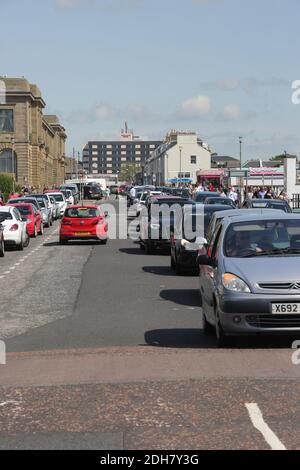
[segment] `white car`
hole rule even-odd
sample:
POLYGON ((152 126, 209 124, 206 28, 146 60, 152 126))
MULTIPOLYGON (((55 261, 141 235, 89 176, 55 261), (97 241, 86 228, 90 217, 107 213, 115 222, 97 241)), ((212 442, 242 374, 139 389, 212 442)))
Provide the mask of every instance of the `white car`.
POLYGON ((134 201, 135 207, 136 215, 139 216, 145 206, 146 201, 149 196, 161 196, 164 194, 160 191, 147 191, 143 192, 139 199, 138 199, 134 201))
POLYGON ((15 246, 19 250, 23 250, 24 247, 28 246, 30 240, 27 231, 27 224, 28 222, 26 218, 22 217, 20 213, 16 207, 10 206, 0 206, 0 218, 2 225, 4 229, 3 236, 4 234, 4 241, 6 245, 11 245, 15 246))
POLYGON ((46 193, 54 197, 55 201, 58 203, 59 207, 59 211, 60 217, 62 217, 65 211, 68 206, 67 202, 63 193, 59 191, 56 192, 46 193))

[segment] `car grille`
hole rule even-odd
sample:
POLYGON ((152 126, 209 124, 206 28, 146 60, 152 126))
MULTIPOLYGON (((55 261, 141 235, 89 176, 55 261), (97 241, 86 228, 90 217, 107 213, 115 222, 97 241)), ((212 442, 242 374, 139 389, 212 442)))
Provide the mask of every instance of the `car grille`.
POLYGON ((300 315, 276 315, 276 317, 273 315, 253 315, 249 316, 246 316, 246 321, 250 326, 260 328, 300 328, 300 315))
POLYGON ((296 292, 294 293, 300 292, 300 282, 287 282, 283 283, 262 283, 258 284, 259 288, 269 290, 289 291, 296 292))

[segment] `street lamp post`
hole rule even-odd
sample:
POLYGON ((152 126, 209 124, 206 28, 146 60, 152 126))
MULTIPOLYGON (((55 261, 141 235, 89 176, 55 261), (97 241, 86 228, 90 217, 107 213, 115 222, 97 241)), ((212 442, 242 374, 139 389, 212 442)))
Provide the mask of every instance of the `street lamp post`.
POLYGON ((11 138, 12 150, 12 165, 13 181, 13 194, 15 191, 15 163, 14 154, 15 138, 13 137, 11 138))
MULTIPOLYGON (((182 146, 179 146, 180 156, 180 179, 182 179, 182 146)), ((178 183, 178 187, 180 184, 181 183, 178 183)))
MULTIPOLYGON (((243 137, 240 136, 239 138, 240 152, 240 170, 242 170, 242 149, 243 137)), ((240 203, 244 202, 243 201, 243 178, 241 175, 240 180, 240 203)))

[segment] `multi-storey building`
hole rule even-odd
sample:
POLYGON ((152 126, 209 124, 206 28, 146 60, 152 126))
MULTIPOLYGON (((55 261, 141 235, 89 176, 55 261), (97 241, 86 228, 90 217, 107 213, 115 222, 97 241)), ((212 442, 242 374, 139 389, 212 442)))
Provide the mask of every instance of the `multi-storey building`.
POLYGON ((11 174, 20 185, 30 185, 41 189, 46 186, 60 185, 63 181, 65 170, 65 147, 66 135, 64 127, 60 124, 57 115, 44 115, 43 110, 46 106, 39 89, 36 85, 31 84, 24 78, 12 78, 0 77, 1 92, 0 101, 0 173, 11 174))
POLYGON ((134 132, 128 132, 126 128, 126 131, 121 133, 120 140, 114 141, 91 141, 83 148, 83 167, 86 172, 91 175, 116 175, 121 171, 122 167, 130 164, 134 164, 142 168, 152 152, 161 145, 162 141, 155 141, 141 140, 134 136, 134 132))
POLYGON ((148 183, 155 183, 159 185, 186 182, 196 183, 197 179, 197 172, 200 169, 207 170, 211 168, 211 152, 207 144, 203 143, 197 136, 196 132, 184 131, 178 131, 172 130, 166 137, 164 142, 152 153, 147 161, 145 168, 146 177, 148 183))

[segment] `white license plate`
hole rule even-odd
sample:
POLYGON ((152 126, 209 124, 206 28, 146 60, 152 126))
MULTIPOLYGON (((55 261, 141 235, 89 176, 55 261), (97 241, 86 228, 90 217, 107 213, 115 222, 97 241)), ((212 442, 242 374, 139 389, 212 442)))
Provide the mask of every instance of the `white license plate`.
POLYGON ((300 314, 300 303, 281 303, 279 304, 272 304, 272 314, 300 314))

